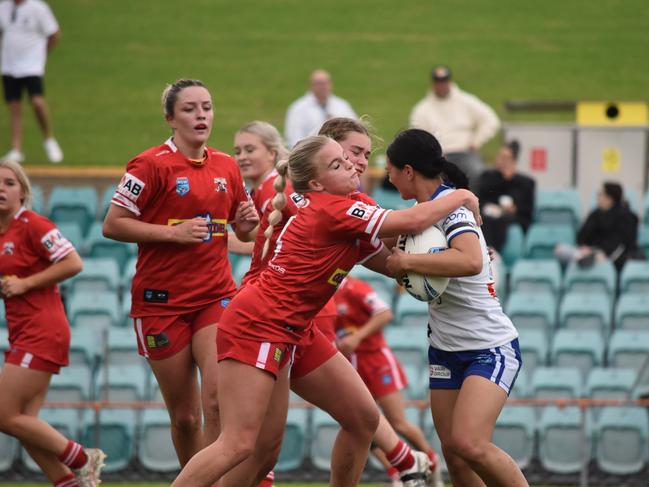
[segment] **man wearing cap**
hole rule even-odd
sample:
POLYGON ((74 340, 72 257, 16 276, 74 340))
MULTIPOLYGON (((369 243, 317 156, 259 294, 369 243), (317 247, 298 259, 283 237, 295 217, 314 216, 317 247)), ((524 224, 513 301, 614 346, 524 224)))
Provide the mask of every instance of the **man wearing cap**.
POLYGON ((289 106, 286 117, 284 134, 289 147, 293 147, 299 140, 311 135, 315 135, 325 121, 335 117, 346 117, 356 119, 357 116, 348 102, 332 94, 332 83, 330 75, 326 70, 318 69, 311 74, 309 91, 303 96, 295 101, 289 106))
POLYGON ((416 104, 410 115, 410 126, 428 131, 438 138, 447 158, 458 165, 469 177, 470 186, 475 189, 480 175, 484 168, 484 163, 478 153, 479 148, 496 134, 500 126, 500 122, 494 110, 475 96, 464 91, 451 81, 452 75, 448 67, 439 65, 432 70, 432 88, 425 98, 416 104))

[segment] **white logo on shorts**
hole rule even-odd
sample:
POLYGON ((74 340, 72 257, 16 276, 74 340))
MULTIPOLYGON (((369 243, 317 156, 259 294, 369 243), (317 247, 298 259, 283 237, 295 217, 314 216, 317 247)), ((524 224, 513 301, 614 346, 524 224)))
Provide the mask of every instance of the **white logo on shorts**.
POLYGON ((451 379, 451 371, 447 368, 441 365, 429 365, 429 374, 430 378, 443 379, 451 379))

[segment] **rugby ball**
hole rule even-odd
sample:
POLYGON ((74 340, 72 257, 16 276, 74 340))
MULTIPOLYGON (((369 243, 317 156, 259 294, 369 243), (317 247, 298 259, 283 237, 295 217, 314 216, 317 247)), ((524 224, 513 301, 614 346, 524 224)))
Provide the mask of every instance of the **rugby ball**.
MULTIPOLYGON (((418 234, 399 235, 397 246, 400 250, 410 254, 430 254, 443 251, 448 248, 446 238, 443 232, 437 226, 433 226, 418 234)), ((407 292, 415 298, 421 301, 432 301, 438 298, 445 290, 449 282, 449 278, 418 274, 419 273, 410 272, 400 277, 407 292)))

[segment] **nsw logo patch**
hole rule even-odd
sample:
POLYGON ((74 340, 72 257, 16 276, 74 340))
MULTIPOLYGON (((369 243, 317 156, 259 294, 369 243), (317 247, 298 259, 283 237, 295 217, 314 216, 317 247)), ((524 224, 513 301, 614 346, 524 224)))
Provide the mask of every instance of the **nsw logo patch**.
POLYGON ((190 192, 190 185, 188 177, 177 177, 176 180, 176 192, 179 196, 183 197, 190 192))

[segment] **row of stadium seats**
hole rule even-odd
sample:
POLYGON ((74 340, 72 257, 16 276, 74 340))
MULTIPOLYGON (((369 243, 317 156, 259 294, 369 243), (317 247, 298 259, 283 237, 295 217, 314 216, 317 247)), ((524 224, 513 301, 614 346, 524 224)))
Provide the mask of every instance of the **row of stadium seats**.
MULTIPOLYGON (((580 410, 575 407, 558 408, 553 406, 536 409, 526 406, 507 406, 500 415, 493 435, 494 443, 506 450, 524 470, 537 457, 543 469, 551 473, 566 474, 578 472, 582 465, 584 444, 587 456, 595 461, 599 470, 612 474, 631 474, 639 472, 648 464, 649 421, 646 409, 635 407, 603 407, 596 417, 587 412, 584 419, 580 410)), ((91 411, 82 412, 72 409, 43 409, 41 417, 67 436, 88 445, 94 445, 99 437, 99 446, 108 454, 105 472, 116 472, 126 469, 136 458, 144 468, 154 472, 175 472, 179 467, 170 438, 169 417, 164 409, 146 409, 140 412, 124 409, 109 409, 100 411, 99 424, 91 411)), ((308 459, 315 468, 325 471, 329 470, 333 442, 340 426, 324 411, 290 408, 280 458, 275 470, 280 473, 299 469, 308 459)), ((20 457, 29 471, 38 472, 38 468, 14 438, 0 434, 0 472, 8 472, 20 457)), ((407 418, 420 425, 429 441, 439 450, 439 442, 429 412, 408 407, 407 418)), ((371 458, 367 468, 383 470, 377 461, 371 458)))

